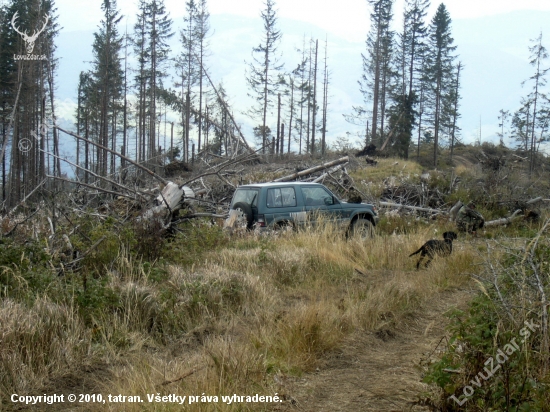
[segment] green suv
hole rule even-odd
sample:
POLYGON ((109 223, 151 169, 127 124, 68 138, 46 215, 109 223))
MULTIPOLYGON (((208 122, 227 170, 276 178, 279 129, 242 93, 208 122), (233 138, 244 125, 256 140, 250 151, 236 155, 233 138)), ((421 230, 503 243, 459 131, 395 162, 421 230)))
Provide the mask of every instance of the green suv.
POLYGON ((287 226, 297 228, 308 223, 315 224, 320 218, 333 221, 344 227, 347 234, 359 234, 365 237, 372 235, 378 219, 374 205, 368 204, 347 203, 340 200, 327 188, 322 184, 302 182, 282 182, 278 183, 266 183, 245 185, 237 188, 232 199, 230 215, 228 220, 239 221, 249 229, 256 228, 261 230, 267 228, 276 229, 287 226))

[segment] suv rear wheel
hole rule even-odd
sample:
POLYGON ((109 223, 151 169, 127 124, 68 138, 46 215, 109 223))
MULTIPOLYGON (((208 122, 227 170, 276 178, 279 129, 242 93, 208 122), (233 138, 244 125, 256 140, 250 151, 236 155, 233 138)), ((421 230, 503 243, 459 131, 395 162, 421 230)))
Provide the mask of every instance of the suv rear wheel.
POLYGON ((238 218, 238 222, 241 221, 242 223, 242 227, 246 227, 248 229, 252 229, 253 225, 253 214, 251 206, 249 204, 242 202, 237 202, 232 208, 242 215, 238 218))

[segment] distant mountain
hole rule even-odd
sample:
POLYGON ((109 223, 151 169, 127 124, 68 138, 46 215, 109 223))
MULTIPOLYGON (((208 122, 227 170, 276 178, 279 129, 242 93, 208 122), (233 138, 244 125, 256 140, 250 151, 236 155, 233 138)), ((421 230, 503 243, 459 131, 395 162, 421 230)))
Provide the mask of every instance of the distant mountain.
MULTIPOLYGON (((483 140, 497 140, 496 133, 498 129, 498 113, 500 109, 515 111, 519 108, 520 98, 529 92, 530 86, 527 82, 522 89, 521 83, 533 75, 534 70, 528 63, 530 39, 534 39, 542 32, 547 35, 547 47, 550 47, 550 12, 532 11, 518 11, 510 13, 473 19, 465 19, 453 21, 453 32, 459 58, 465 65, 464 75, 462 83, 461 124, 465 141, 471 141, 472 137, 479 134, 479 125, 481 116, 481 133, 483 140)), ((545 67, 550 66, 549 60, 545 67)))

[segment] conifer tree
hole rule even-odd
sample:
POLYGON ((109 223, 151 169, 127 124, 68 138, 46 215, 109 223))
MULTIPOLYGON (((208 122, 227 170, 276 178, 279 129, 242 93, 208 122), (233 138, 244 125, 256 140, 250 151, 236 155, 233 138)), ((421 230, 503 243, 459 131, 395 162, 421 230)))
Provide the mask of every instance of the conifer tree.
MULTIPOLYGON (((149 152, 152 157, 157 156, 157 148, 160 146, 157 134, 157 112, 156 107, 160 96, 164 87, 162 80, 167 77, 166 70, 166 65, 169 60, 170 49, 167 42, 174 34, 172 31, 172 21, 166 8, 163 0, 149 0, 147 7, 148 13, 146 22, 147 26, 150 61, 150 67, 149 72, 150 76, 149 99, 149 114, 150 118, 149 125, 149 152)), ((158 158, 155 163, 158 163, 158 158)))
MULTIPOLYGON (((393 39, 393 33, 390 29, 390 24, 393 16, 392 12, 393 0, 367 0, 372 7, 370 18, 372 25, 366 41, 367 53, 362 55, 363 65, 363 73, 359 84, 366 106, 371 102, 371 111, 372 115, 371 119, 371 138, 381 143, 383 130, 383 119, 386 103, 385 99, 386 95, 386 88, 389 83, 391 76, 389 72, 390 68, 390 53, 392 49, 393 39)), ((360 109, 355 112, 364 112, 365 109, 360 109)))
POLYGON ((298 135, 296 141, 298 144, 298 153, 302 155, 302 149, 305 125, 304 118, 304 107, 308 100, 308 96, 310 95, 310 89, 307 74, 308 73, 307 69, 309 65, 309 58, 306 52, 305 42, 305 34, 304 36, 302 49, 297 49, 297 52, 301 53, 301 59, 296 68, 292 71, 291 75, 293 80, 289 83, 294 86, 295 92, 294 94, 295 98, 296 121, 295 119, 294 127, 298 135))
POLYGON ((208 45, 207 38, 210 29, 209 22, 209 13, 206 4, 206 0, 199 0, 196 16, 196 35, 198 50, 197 56, 198 75, 199 89, 198 93, 199 97, 199 104, 198 111, 199 115, 197 120, 198 124, 198 151, 201 152, 201 146, 203 123, 203 110, 204 84, 204 71, 205 59, 207 56, 208 45))
MULTIPOLYGON (((102 7, 104 17, 100 24, 98 32, 94 33, 93 53, 94 57, 92 73, 95 92, 97 96, 99 129, 98 144, 109 148, 111 140, 116 139, 116 113, 119 107, 122 88, 123 73, 120 54, 122 47, 122 37, 119 33, 117 27, 123 16, 118 12, 116 0, 103 0, 102 7)), ((96 173, 106 177, 108 164, 108 151, 97 148, 97 158, 96 173)))
POLYGON ((321 140, 321 153, 324 157, 326 150, 326 141, 327 123, 328 101, 328 95, 329 81, 330 75, 328 67, 328 37, 325 42, 324 68, 323 81, 323 95, 322 110, 321 133, 322 133, 321 140))
POLYGON ((460 129, 457 125, 457 121, 460 116, 460 114, 458 110, 459 106, 460 96, 460 73, 464 66, 459 62, 456 67, 455 83, 451 90, 449 97, 446 101, 449 106, 449 110, 451 119, 450 128, 450 158, 452 161, 455 146, 458 139, 458 134, 460 129))
POLYGON ((452 93, 454 82, 454 67, 453 62, 456 56, 453 53, 457 47, 453 45, 454 40, 451 35, 451 18, 444 4, 442 2, 438 8, 429 28, 429 38, 427 54, 427 65, 425 75, 429 82, 429 97, 430 113, 431 117, 430 122, 433 128, 434 144, 434 155, 433 157, 434 167, 437 167, 438 157, 438 150, 442 134, 444 129, 448 124, 449 112, 445 110, 445 98, 452 93))
POLYGON ((390 130, 394 130, 394 151, 403 158, 408 158, 408 151, 412 137, 414 124, 417 113, 414 108, 418 105, 420 91, 422 84, 421 67, 426 48, 425 39, 427 30, 424 21, 429 4, 429 0, 407 0, 403 17, 403 30, 399 35, 399 48, 396 57, 396 70, 399 74, 399 83, 394 87, 392 99, 394 103, 390 111, 390 130))
MULTIPOLYGON (((47 173, 45 153, 49 149, 45 142, 50 141, 49 137, 53 108, 53 95, 55 88, 55 75, 57 68, 55 38, 58 32, 56 10, 53 0, 15 0, 0 8, 0 19, 3 23, 0 28, 0 134, 2 139, 0 159, 2 166, 2 196, 10 206, 16 203, 39 184, 47 173), (14 55, 30 54, 44 56, 46 60, 15 60, 14 55), (21 33, 36 33, 37 37, 31 46, 21 33), (25 143, 22 148, 19 143, 25 143)), ((59 155, 59 147, 56 130, 54 128, 52 143, 53 153, 59 155)), ((51 174, 60 175, 59 160, 54 160, 51 174)))
POLYGON ((146 114, 148 105, 147 100, 147 88, 149 76, 148 66, 149 68, 150 54, 147 45, 148 41, 147 20, 147 5, 146 0, 139 0, 138 7, 139 11, 137 16, 137 20, 134 26, 134 34, 132 38, 134 53, 137 59, 138 65, 136 69, 135 81, 134 86, 137 92, 136 121, 136 161, 143 161, 148 157, 145 149, 147 132, 147 118, 146 114))
POLYGON ((499 144, 501 147, 505 147, 504 139, 506 135, 505 132, 506 125, 510 117, 510 113, 508 110, 500 109, 499 112, 498 121, 499 119, 499 124, 498 126, 502 129, 496 134, 498 135, 500 139, 499 144))
POLYGON ((277 19, 275 7, 275 2, 272 0, 266 0, 265 4, 265 8, 261 13, 263 24, 263 36, 262 41, 258 46, 253 48, 252 57, 252 62, 248 64, 247 78, 246 78, 250 91, 249 96, 253 98, 255 102, 254 106, 247 112, 252 119, 262 122, 255 129, 261 138, 262 146, 262 153, 265 153, 266 148, 270 143, 268 140, 270 128, 267 125, 268 110, 272 108, 277 95, 280 82, 279 72, 283 69, 283 64, 279 63, 278 46, 282 35, 277 28, 277 19))
POLYGON ((203 103, 207 97, 205 82, 205 61, 208 56, 208 37, 210 29, 209 16, 206 0, 189 0, 186 4, 186 15, 184 19, 184 26, 180 33, 180 41, 183 49, 176 61, 177 72, 179 77, 175 85, 181 88, 181 98, 183 110, 182 115, 182 125, 184 145, 187 153, 188 150, 191 126, 191 115, 194 115, 194 122, 197 126, 197 148, 200 152, 204 146, 203 139, 203 132, 207 130, 203 125, 206 115, 203 108, 203 103), (189 107, 187 107, 187 98, 189 98, 189 107), (197 109, 192 109, 197 106, 197 109))
POLYGON ((540 105, 540 100, 543 95, 542 90, 547 83, 546 76, 550 68, 543 68, 543 63, 548 57, 547 49, 542 45, 542 31, 537 38, 531 40, 532 46, 529 47, 530 57, 529 64, 535 68, 535 73, 528 79, 534 82, 533 87, 527 98, 532 105, 532 111, 530 127, 528 148, 529 152, 529 174, 531 175, 535 169, 536 154, 538 146, 536 136, 536 129, 545 123, 540 121, 541 114, 540 105))

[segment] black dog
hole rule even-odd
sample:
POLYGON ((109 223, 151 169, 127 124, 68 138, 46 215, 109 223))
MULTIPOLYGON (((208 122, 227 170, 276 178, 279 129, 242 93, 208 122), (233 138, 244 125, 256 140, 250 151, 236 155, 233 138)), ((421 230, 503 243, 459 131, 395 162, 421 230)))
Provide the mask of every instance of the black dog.
POLYGON ((450 231, 443 233, 444 241, 432 239, 428 241, 415 252, 408 256, 410 257, 419 253, 420 253, 420 257, 417 263, 417 270, 419 269, 420 265, 426 255, 428 257, 424 267, 428 267, 429 264, 436 255, 446 257, 450 255, 452 251, 452 243, 454 239, 457 239, 457 233, 450 231))

